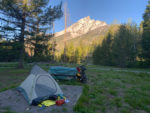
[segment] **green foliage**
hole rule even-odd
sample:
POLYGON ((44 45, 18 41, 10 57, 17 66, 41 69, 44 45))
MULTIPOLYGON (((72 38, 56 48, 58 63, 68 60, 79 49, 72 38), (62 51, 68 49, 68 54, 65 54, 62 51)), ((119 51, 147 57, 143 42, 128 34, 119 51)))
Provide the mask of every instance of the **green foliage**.
POLYGON ((142 42, 142 57, 148 62, 150 62, 150 2, 149 2, 146 9, 144 14, 143 17, 144 20, 142 24, 143 25, 143 29, 142 42))
POLYGON ((1 42, 0 43, 0 55, 1 53, 0 58, 0 62, 4 62, 17 61, 19 57, 18 55, 19 53, 18 49, 20 48, 20 44, 17 42, 3 41, 1 42))
POLYGON ((61 54, 61 56, 60 60, 64 62, 75 63, 79 64, 85 61, 89 55, 91 51, 91 46, 85 45, 81 42, 80 41, 80 45, 76 46, 72 43, 67 44, 67 45, 61 54))
POLYGON ((138 50, 139 44, 138 44, 140 40, 140 32, 137 28, 136 24, 130 23, 131 24, 127 23, 129 24, 121 25, 120 24, 119 28, 111 29, 114 27, 110 27, 110 28, 109 32, 104 40, 103 39, 102 45, 98 45, 94 51, 93 54, 93 62, 96 64, 106 65, 110 66, 113 65, 121 67, 131 67, 136 61, 136 59, 138 55, 138 50))
POLYGON ((42 54, 48 53, 47 52, 47 43, 44 43, 49 39, 46 37, 50 37, 52 35, 46 35, 46 33, 49 29, 51 25, 54 20, 61 17, 62 15, 61 4, 52 8, 49 3, 49 0, 1 0, 0 3, 0 9, 1 15, 0 20, 2 23, 1 27, 0 28, 0 33, 2 38, 13 39, 19 41, 20 47, 18 50, 19 52, 19 63, 18 67, 23 68, 23 64, 25 55, 24 53, 25 47, 25 41, 27 41, 27 39, 31 39, 27 42, 30 43, 32 47, 33 48, 34 48, 36 57, 42 54), (23 39, 27 38, 26 39, 26 40, 23 39))
POLYGON ((75 52, 75 48, 73 44, 74 43, 69 43, 71 44, 67 44, 66 48, 65 46, 63 52, 61 54, 61 59, 60 60, 64 62, 72 62, 73 64, 74 60, 75 52))
POLYGON ((111 63, 112 61, 112 54, 111 53, 112 49, 111 51, 112 41, 112 36, 109 32, 104 40, 103 39, 102 45, 98 45, 98 47, 94 50, 93 55, 94 64, 110 65, 113 63, 111 63))
POLYGON ((123 98, 119 98, 117 97, 112 100, 112 104, 116 105, 119 109, 122 105, 122 103, 121 99, 123 98))
POLYGON ((44 7, 48 7, 46 10, 40 9, 41 11, 40 13, 36 12, 36 15, 32 23, 33 24, 37 27, 35 29, 31 29, 33 30, 32 32, 34 35, 30 37, 27 37, 27 43, 32 47, 34 51, 33 54, 34 52, 34 57, 38 58, 39 57, 51 56, 52 57, 48 59, 54 60, 54 58, 53 58, 55 53, 56 41, 50 41, 50 40, 53 35, 49 33, 50 34, 46 33, 51 27, 52 22, 56 19, 61 17, 62 16, 61 5, 61 4, 52 8, 51 7, 46 4, 45 5, 44 7))
POLYGON ((79 47, 75 50, 75 62, 79 64, 80 64, 82 59, 83 59, 83 49, 79 47))
POLYGON ((139 109, 144 110, 148 112, 150 112, 150 108, 146 105, 149 105, 150 103, 150 99, 146 97, 150 96, 146 94, 148 93, 146 92, 140 91, 134 88, 130 88, 132 89, 127 90, 125 94, 125 102, 126 102, 135 109, 139 109))
POLYGON ((138 52, 137 43, 139 39, 138 38, 140 37, 138 29, 137 30, 136 25, 130 25, 126 24, 128 25, 121 25, 119 29, 119 30, 114 37, 114 41, 112 46, 113 62, 116 66, 123 67, 128 67, 126 66, 133 64, 131 63, 135 63, 137 55, 138 55, 138 52))
POLYGON ((48 56, 50 56, 51 61, 55 61, 56 60, 55 56, 56 54, 56 49, 57 43, 56 45, 56 40, 51 40, 53 41, 49 42, 47 46, 48 46, 47 49, 48 53, 47 51, 48 56))

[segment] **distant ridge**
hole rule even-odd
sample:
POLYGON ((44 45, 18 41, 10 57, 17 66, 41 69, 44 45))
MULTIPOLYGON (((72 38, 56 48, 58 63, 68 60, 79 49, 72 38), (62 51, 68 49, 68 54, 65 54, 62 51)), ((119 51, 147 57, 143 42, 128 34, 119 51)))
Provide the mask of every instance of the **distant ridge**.
MULTIPOLYGON (((67 35, 69 33, 70 34, 70 38, 72 38, 80 36, 89 32, 100 27, 107 26, 106 22, 96 20, 92 19, 88 16, 86 17, 81 19, 75 23, 71 25, 71 26, 67 28, 67 35)), ((63 31, 58 32, 55 34, 55 38, 56 37, 60 36, 64 34, 64 29, 63 31)))
MULTIPOLYGON (((75 23, 71 25, 71 26, 67 28, 66 36, 65 40, 69 43, 67 44, 71 43, 75 45, 76 46, 78 46, 80 43, 81 42, 86 45, 91 45, 93 41, 94 41, 100 38, 100 36, 105 35, 108 31, 109 25, 105 22, 97 20, 92 19, 88 16, 79 20, 75 23)), ((52 38, 56 40, 57 45, 56 50, 57 48, 58 52, 62 49, 63 49, 64 45, 64 43, 62 43, 64 40, 64 33, 65 31, 64 30, 62 31, 55 33, 54 37, 52 38)))

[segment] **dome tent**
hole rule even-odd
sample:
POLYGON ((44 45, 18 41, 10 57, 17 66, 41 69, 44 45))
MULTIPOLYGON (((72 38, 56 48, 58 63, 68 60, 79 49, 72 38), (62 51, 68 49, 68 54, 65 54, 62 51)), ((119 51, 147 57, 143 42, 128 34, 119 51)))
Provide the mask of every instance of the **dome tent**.
POLYGON ((40 66, 35 65, 32 69, 29 75, 21 84, 21 85, 16 89, 20 91, 28 102, 29 104, 33 104, 34 101, 40 101, 48 99, 49 97, 53 95, 57 95, 59 94, 63 95, 63 93, 56 81, 53 79, 51 75, 39 67, 40 66))

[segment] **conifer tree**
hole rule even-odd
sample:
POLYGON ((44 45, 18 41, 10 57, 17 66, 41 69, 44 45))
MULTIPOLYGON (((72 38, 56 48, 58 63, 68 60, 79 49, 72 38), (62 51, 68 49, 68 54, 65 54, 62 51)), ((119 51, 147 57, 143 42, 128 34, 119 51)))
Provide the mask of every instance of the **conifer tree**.
POLYGON ((95 50, 93 54, 93 58, 95 59, 93 59, 95 64, 107 65, 111 65, 112 63, 110 62, 112 62, 111 58, 112 60, 112 55, 111 51, 113 50, 111 50, 112 44, 112 37, 111 33, 108 33, 105 39, 103 40, 102 45, 99 45, 95 50))
POLYGON ((142 43, 142 56, 146 61, 150 62, 150 2, 149 0, 147 7, 143 16, 144 21, 142 22, 143 28, 142 43))
POLYGON ((113 45, 112 46, 112 50, 113 60, 112 60, 114 64, 115 65, 121 67, 125 67, 130 66, 130 65, 135 63, 138 51, 137 50, 137 43, 139 36, 139 31, 137 29, 136 25, 132 26, 133 25, 125 25, 125 24, 120 26, 119 30, 114 37, 113 45))
POLYGON ((25 39, 28 35, 31 36, 36 36, 34 35, 38 33, 34 31, 36 30, 42 26, 43 30, 39 30, 38 32, 42 32, 42 34, 45 34, 46 30, 46 23, 47 25, 49 24, 57 18, 59 18, 62 14, 61 9, 61 5, 57 7, 51 8, 51 6, 49 4, 49 0, 1 0, 0 3, 0 11, 1 15, 0 20, 2 24, 0 26, 0 33, 2 37, 7 38, 11 38, 9 39, 15 38, 16 41, 19 41, 20 47, 20 54, 18 67, 21 68, 23 68, 25 48, 24 44, 25 40, 25 39), (37 23, 40 25, 35 25, 35 23, 37 23), (45 31, 44 29, 45 27, 45 31))

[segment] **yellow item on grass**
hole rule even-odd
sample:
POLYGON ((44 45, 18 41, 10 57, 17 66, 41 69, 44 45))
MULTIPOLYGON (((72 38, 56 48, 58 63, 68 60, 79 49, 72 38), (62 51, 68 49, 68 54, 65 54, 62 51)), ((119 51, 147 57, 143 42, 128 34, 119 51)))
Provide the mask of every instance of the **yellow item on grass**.
POLYGON ((55 101, 51 100, 46 100, 44 101, 40 104, 37 106, 42 107, 43 104, 45 106, 48 107, 52 105, 55 105, 57 103, 55 101))
POLYGON ((57 99, 58 100, 62 99, 66 100, 66 97, 64 96, 60 97, 59 95, 57 99))

